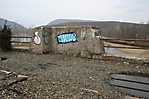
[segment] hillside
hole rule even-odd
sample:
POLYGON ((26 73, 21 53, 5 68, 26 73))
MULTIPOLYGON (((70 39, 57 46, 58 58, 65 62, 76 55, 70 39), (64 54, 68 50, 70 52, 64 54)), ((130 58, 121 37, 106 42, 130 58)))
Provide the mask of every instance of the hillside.
POLYGON ((69 25, 73 25, 88 26, 88 25, 93 26, 99 27, 102 32, 102 35, 107 37, 120 38, 131 38, 135 39, 133 38, 142 39, 149 39, 149 24, 144 24, 128 23, 124 22, 108 21, 94 21, 78 20, 72 20, 62 19, 58 19, 60 20, 56 20, 48 24, 48 26, 56 26, 69 25), (55 24, 50 24, 53 23, 55 24))
MULTIPOLYGON (((15 22, 14 22, 7 20, 7 25, 10 29, 11 28, 13 36, 14 35, 23 35, 27 33, 28 33, 28 29, 21 25, 15 22)), ((0 18, 0 28, 1 30, 4 25, 5 21, 5 19, 0 18)))
POLYGON ((96 21, 86 20, 73 19, 57 19, 53 21, 48 24, 48 26, 52 26, 61 25, 66 23, 75 22, 94 22, 96 21))

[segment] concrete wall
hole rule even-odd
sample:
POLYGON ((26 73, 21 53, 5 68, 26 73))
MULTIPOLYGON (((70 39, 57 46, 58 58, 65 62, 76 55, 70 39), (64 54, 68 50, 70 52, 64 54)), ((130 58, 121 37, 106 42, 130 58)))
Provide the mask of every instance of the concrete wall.
POLYGON ((87 56, 91 56, 93 54, 99 54, 104 53, 103 46, 102 47, 99 39, 95 37, 95 30, 90 27, 53 27, 52 30, 53 36, 52 36, 54 41, 53 46, 54 47, 53 51, 57 53, 62 53, 70 55, 75 55, 73 56, 80 55, 85 57, 87 56), (57 35, 61 33, 66 33, 68 32, 73 32, 77 34, 77 38, 78 42, 72 43, 62 44, 58 44, 56 38, 57 35))
POLYGON ((42 29, 42 32, 41 29, 36 29, 36 31, 40 32, 42 40, 41 41, 41 46, 39 45, 40 48, 38 49, 43 49, 43 52, 45 49, 55 53, 60 53, 69 55, 78 56, 88 57, 92 57, 93 54, 100 54, 104 53, 104 49, 103 44, 100 40, 100 39, 95 36, 95 31, 97 30, 90 28, 92 27, 80 27, 78 26, 74 27, 65 26, 61 27, 53 27, 42 29), (71 32, 75 33, 77 36, 76 35, 77 41, 75 42, 71 42, 63 44, 59 44, 57 40, 57 36, 64 33, 71 33, 71 32), (43 37, 44 33, 48 33, 48 42, 46 45, 43 39, 45 36, 43 37))

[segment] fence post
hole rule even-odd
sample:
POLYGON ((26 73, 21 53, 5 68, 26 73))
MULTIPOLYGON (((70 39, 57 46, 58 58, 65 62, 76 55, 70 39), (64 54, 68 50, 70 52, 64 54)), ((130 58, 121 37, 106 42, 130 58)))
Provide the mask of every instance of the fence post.
POLYGON ((3 28, 0 32, 0 47, 2 50, 3 51, 7 51, 11 50, 11 29, 7 27, 6 23, 3 28))

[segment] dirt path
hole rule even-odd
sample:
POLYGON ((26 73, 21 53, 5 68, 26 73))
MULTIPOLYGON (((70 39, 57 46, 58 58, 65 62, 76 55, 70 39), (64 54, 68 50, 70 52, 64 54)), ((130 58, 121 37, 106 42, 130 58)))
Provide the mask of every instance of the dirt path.
POLYGON ((19 74, 22 74, 30 77, 29 78, 28 80, 12 86, 11 88, 16 90, 20 92, 20 94, 16 93, 15 91, 9 90, 4 90, 4 91, 0 93, 0 97, 5 98, 12 97, 20 97, 18 98, 26 97, 30 98, 31 97, 37 97, 46 99, 50 98, 51 99, 123 99, 125 95, 124 93, 120 93, 120 92, 121 91, 116 88, 109 85, 110 74, 113 73, 126 72, 130 72, 149 73, 149 68, 148 64, 141 64, 133 63, 133 64, 129 62, 124 60, 122 61, 108 61, 96 60, 80 58, 76 57, 72 57, 60 55, 55 55, 51 54, 45 55, 37 55, 25 52, 16 52, 2 53, 1 51, 0 56, 4 56, 8 58, 8 60, 3 62, 1 68, 9 71, 13 71, 19 74))

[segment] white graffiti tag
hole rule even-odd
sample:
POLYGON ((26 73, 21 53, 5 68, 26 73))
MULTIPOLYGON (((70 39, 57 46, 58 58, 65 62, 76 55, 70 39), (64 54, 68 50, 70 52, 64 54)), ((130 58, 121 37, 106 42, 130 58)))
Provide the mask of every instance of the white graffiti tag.
POLYGON ((41 40, 38 34, 38 32, 35 32, 34 43, 36 44, 40 44, 41 42, 41 40))

